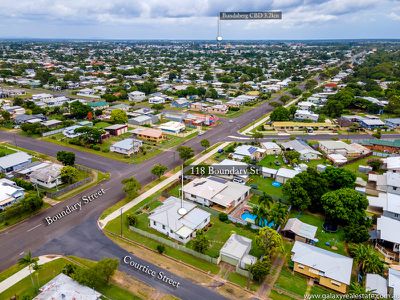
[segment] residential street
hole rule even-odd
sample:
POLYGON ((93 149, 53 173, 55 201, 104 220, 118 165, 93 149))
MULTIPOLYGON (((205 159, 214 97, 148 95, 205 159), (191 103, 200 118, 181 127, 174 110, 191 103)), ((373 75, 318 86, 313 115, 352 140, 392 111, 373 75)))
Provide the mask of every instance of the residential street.
MULTIPOLYGON (((179 155, 174 161, 174 155, 171 151, 165 152, 139 164, 131 165, 109 159, 85 152, 26 137, 16 135, 7 131, 0 131, 0 140, 25 148, 53 156, 60 150, 68 150, 76 153, 76 163, 111 173, 110 180, 93 187, 15 226, 0 233, 0 271, 16 263, 23 253, 31 250, 34 255, 53 254, 74 255, 97 260, 103 257, 114 257, 121 259, 129 253, 116 245, 103 234, 97 226, 97 220, 103 211, 123 198, 124 194, 122 190, 121 180, 130 176, 134 176, 144 185, 152 181, 153 177, 150 172, 151 167, 156 164, 166 165, 170 169, 180 165, 179 155), (62 210, 65 206, 74 204, 83 196, 95 192, 102 188, 106 191, 104 196, 82 207, 82 210, 75 212, 52 224, 47 226, 43 220, 46 216, 51 216, 62 210)), ((218 142, 236 140, 227 136, 241 136, 237 131, 252 121, 271 111, 272 107, 268 103, 264 103, 258 107, 245 113, 230 123, 225 120, 222 124, 209 130, 203 135, 192 139, 183 144, 193 148, 197 154, 202 150, 200 143, 201 139, 208 139, 212 145, 218 142)), ((223 299, 217 293, 171 274, 174 279, 181 282, 180 287, 176 289, 121 264, 120 269, 132 275, 154 287, 183 299, 223 299)), ((321 139, 331 139, 333 135, 311 135, 304 138, 321 139)), ((367 135, 346 135, 342 138, 367 138, 367 135)), ((149 266, 148 263, 132 256, 140 262, 149 266)), ((274 136, 262 139, 280 139, 274 136)), ((155 266, 150 266, 156 270, 161 270, 155 266)), ((392 135, 389 137, 397 137, 400 135, 392 135)), ((162 270, 166 274, 170 274, 168 271, 162 270)))

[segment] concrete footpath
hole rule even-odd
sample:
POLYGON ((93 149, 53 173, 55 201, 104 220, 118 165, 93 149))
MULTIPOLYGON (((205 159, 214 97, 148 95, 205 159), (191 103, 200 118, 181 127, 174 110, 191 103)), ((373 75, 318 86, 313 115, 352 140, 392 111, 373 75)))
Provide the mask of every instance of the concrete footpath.
MULTIPOLYGON (((26 267, 17 272, 0 283, 0 293, 1 293, 8 289, 17 283, 30 275, 29 266, 26 266, 26 267)), ((38 261, 38 265, 42 265, 59 258, 62 256, 57 256, 51 255, 53 256, 40 256, 38 261)), ((32 270, 32 273, 36 272, 32 270)))
MULTIPOLYGON (((98 226, 102 229, 111 221, 116 218, 120 216, 120 210, 122 209, 123 212, 125 212, 133 207, 150 196, 161 190, 179 178, 181 171, 178 172, 169 177, 134 199, 120 208, 110 214, 103 219, 98 221, 98 226)), ((191 164, 196 165, 201 163, 206 160, 213 155, 220 149, 226 147, 231 142, 226 142, 207 153, 203 155, 196 160, 191 164)))

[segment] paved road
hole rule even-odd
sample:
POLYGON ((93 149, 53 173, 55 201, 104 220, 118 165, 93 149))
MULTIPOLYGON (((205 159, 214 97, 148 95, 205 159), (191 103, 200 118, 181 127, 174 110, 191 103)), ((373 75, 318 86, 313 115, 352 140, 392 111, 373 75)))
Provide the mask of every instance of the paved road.
MULTIPOLYGON (((18 225, 0 233, 0 271, 15 263, 19 257, 29 250, 35 255, 51 253, 56 254, 71 254, 97 260, 102 257, 116 257, 120 260, 127 252, 110 241, 97 227, 97 219, 104 210, 124 197, 120 183, 122 179, 134 175, 143 185, 153 180, 150 170, 153 165, 160 163, 171 169, 180 164, 178 156, 173 154, 174 150, 162 153, 150 159, 139 164, 131 165, 109 159, 85 152, 26 137, 16 135, 7 131, 0 131, 0 140, 9 142, 18 146, 53 156, 60 150, 67 150, 75 152, 77 157, 77 163, 111 173, 111 179, 89 189, 37 215, 18 225), (59 212, 66 206, 74 205, 84 195, 89 195, 101 188, 106 190, 105 195, 58 221, 48 226, 43 221, 46 216, 52 216, 59 212)), ((273 109, 268 103, 264 103, 255 109, 251 110, 235 119, 233 124, 222 118, 220 125, 185 143, 185 145, 192 147, 197 153, 203 150, 199 142, 203 139, 208 139, 211 144, 228 140, 227 136, 239 136, 238 130, 254 120, 269 112, 273 109)), ((199 286, 182 278, 172 275, 170 276, 183 283, 177 290, 122 265, 120 269, 131 274, 152 286, 172 294, 183 299, 221 299, 222 297, 208 288, 199 286)), ((331 135, 315 136, 307 136, 311 138, 332 139, 331 135)), ((139 261, 147 265, 145 261, 139 261)), ((161 270, 155 266, 155 270, 161 270)), ((273 139, 277 137, 269 137, 273 139)))

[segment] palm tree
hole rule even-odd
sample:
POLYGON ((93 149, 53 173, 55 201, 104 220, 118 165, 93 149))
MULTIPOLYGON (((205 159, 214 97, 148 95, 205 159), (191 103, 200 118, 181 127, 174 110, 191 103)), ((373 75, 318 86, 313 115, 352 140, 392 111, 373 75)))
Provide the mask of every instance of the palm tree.
POLYGON ((30 273, 30 277, 32 282, 32 286, 34 287, 34 283, 32 275, 32 269, 33 265, 37 264, 38 258, 33 258, 30 250, 26 255, 18 260, 18 264, 21 265, 28 265, 29 273, 30 273))
POLYGON ((267 211, 265 206, 261 204, 259 205, 254 205, 252 209, 252 212, 256 217, 254 221, 256 226, 257 225, 260 226, 264 225, 263 223, 267 218, 267 211))
POLYGON ((362 244, 358 244, 350 247, 350 252, 358 266, 359 270, 364 273, 374 273, 378 274, 383 273, 384 265, 375 249, 370 245, 362 244))
POLYGON ((275 225, 279 226, 279 225, 284 223, 287 217, 287 206, 279 202, 276 202, 271 208, 268 214, 268 219, 269 221, 273 221, 275 225))
POLYGON ((261 206, 262 203, 264 206, 269 208, 274 202, 273 198, 265 192, 264 192, 259 196, 258 201, 258 202, 261 206))

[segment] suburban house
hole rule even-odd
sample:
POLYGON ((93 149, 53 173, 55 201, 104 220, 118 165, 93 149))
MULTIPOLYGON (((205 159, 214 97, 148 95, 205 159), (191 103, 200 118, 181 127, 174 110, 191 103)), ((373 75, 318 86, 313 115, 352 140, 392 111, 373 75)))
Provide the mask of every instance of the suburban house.
POLYGON ((166 138, 164 134, 161 130, 152 128, 137 128, 132 131, 133 135, 140 139, 148 141, 157 143, 162 142, 166 138))
POLYGON ((55 277, 39 289, 39 294, 32 300, 39 300, 62 299, 74 299, 97 300, 102 299, 102 294, 91 288, 84 285, 79 284, 79 283, 63 273, 61 273, 55 277))
POLYGON ((283 230, 282 231, 283 235, 288 238, 305 243, 313 243, 316 241, 315 237, 318 227, 303 222, 296 218, 290 218, 287 222, 283 230))
POLYGON ((361 118, 359 122, 360 126, 369 130, 372 130, 386 126, 385 122, 384 122, 378 118, 379 119, 361 118))
POLYGON ((376 294, 383 298, 386 298, 388 294, 388 284, 387 279, 377 274, 367 273, 366 276, 365 286, 365 290, 374 294, 376 294))
POLYGON ((386 193, 379 193, 377 197, 372 196, 368 196, 369 206, 382 211, 382 215, 377 220, 377 224, 376 231, 371 236, 378 244, 378 249, 387 257, 395 261, 399 261, 400 249, 400 232, 392 229, 396 228, 400 228, 400 194, 386 193))
POLYGON ((161 104, 165 103, 166 99, 165 101, 165 98, 158 96, 152 96, 154 97, 150 97, 148 101, 151 104, 161 104))
POLYGON ((151 125, 156 123, 159 121, 159 117, 155 115, 151 114, 142 114, 144 115, 139 115, 131 118, 128 120, 128 124, 141 126, 146 125, 151 125))
POLYGON ((123 134, 127 132, 128 130, 128 126, 125 124, 115 124, 104 128, 104 130, 110 134, 110 135, 114 136, 118 136, 123 134))
POLYGON ((321 155, 318 151, 314 149, 310 146, 304 141, 302 141, 295 139, 297 140, 292 140, 287 142, 283 142, 279 144, 287 151, 290 150, 298 152, 300 155, 300 160, 306 160, 306 161, 315 159, 319 159, 321 155))
POLYGON ((3 106, 3 109, 9 113, 12 119, 15 119, 16 116, 21 115, 26 113, 26 109, 20 106, 3 106))
POLYGON ((131 138, 128 138, 117 142, 110 146, 110 151, 126 155, 131 155, 131 154, 139 152, 140 148, 143 144, 143 142, 139 140, 131 138))
POLYGON ((177 134, 184 131, 186 127, 185 128, 185 124, 179 122, 173 121, 169 121, 158 126, 158 128, 167 133, 172 133, 177 134))
POLYGON ((372 152, 367 148, 361 145, 356 143, 348 144, 342 141, 324 140, 326 141, 318 141, 319 145, 319 149, 328 155, 329 154, 340 154, 348 158, 351 157, 357 157, 362 155, 366 155, 372 152))
POLYGON ((187 184, 183 187, 183 191, 185 199, 193 201, 205 206, 215 206, 220 207, 225 210, 231 210, 246 199, 250 193, 250 187, 246 186, 242 184, 225 180, 221 178, 213 177, 209 177, 205 178, 197 178, 187 184))
POLYGON ((41 122, 43 123, 40 123, 44 126, 48 128, 52 128, 62 125, 63 122, 59 120, 52 119, 50 120, 41 122))
POLYGON ((1 157, 0 158, 0 172, 5 173, 16 171, 23 168, 32 162, 32 156, 24 152, 19 151, 19 152, 14 153, 1 157))
POLYGON ((109 107, 109 103, 105 101, 98 101, 96 102, 91 102, 87 103, 88 106, 95 110, 103 110, 109 107))
POLYGON ((73 138, 77 137, 81 135, 81 133, 75 133, 75 130, 82 127, 81 125, 74 125, 64 128, 63 133, 64 136, 68 138, 73 138))
POLYGON ((190 101, 186 100, 188 99, 182 98, 178 98, 180 99, 176 99, 171 102, 171 106, 178 108, 188 108, 190 105, 190 101))
POLYGON ((294 263, 294 271, 312 278, 321 285, 341 293, 346 293, 350 284, 353 263, 353 259, 339 254, 298 241, 296 241, 291 251, 292 255, 291 258, 294 263))
POLYGON ((273 142, 262 142, 260 146, 267 151, 265 153, 268 155, 279 155, 282 151, 282 150, 279 145, 273 142))
POLYGON ((50 189, 62 184, 61 177, 61 170, 63 166, 58 164, 50 163, 43 167, 35 170, 30 173, 29 178, 31 183, 36 184, 42 187, 50 189))
POLYGON ((187 201, 183 201, 175 197, 171 196, 165 200, 162 205, 153 210, 149 216, 149 226, 154 229, 176 240, 185 244, 196 236, 196 231, 205 228, 210 222, 210 213, 207 212, 199 208, 193 203, 187 201), (184 209, 182 214, 180 210, 183 207, 184 209))
POLYGON ((146 96, 144 92, 137 91, 133 91, 133 92, 128 93, 128 98, 130 101, 139 102, 144 101, 146 98, 146 96))
POLYGON ((284 121, 280 122, 274 122, 272 123, 272 127, 275 131, 282 132, 297 132, 301 131, 302 132, 307 131, 305 132, 322 131, 329 131, 333 132, 336 131, 339 126, 337 124, 329 123, 322 123, 316 122, 318 123, 297 122, 284 121))
POLYGON ((20 125, 26 123, 38 123, 46 120, 47 118, 42 114, 31 115, 21 114, 22 115, 17 115, 14 120, 15 124, 20 125))
POLYGON ((207 108, 207 112, 211 114, 226 114, 228 111, 228 106, 223 104, 217 104, 212 106, 211 106, 207 108))
POLYGON ((247 145, 241 145, 237 147, 236 147, 234 151, 235 152, 231 154, 232 159, 236 160, 241 161, 246 157, 249 157, 250 159, 258 161, 262 159, 266 152, 266 150, 255 146, 247 145))
POLYGON ((275 178, 276 181, 282 184, 285 184, 287 181, 288 180, 294 177, 298 174, 300 173, 300 171, 284 168, 280 168, 277 172, 275 178))
POLYGON ((0 211, 4 210, 6 208, 11 205, 15 204, 18 201, 23 199, 24 197, 24 189, 18 186, 17 185, 14 181, 9 180, 5 178, 1 178, 3 179, 0 179, 0 211))
POLYGON ((393 153, 400 154, 400 139, 392 140, 370 139, 372 140, 367 140, 362 142, 362 145, 369 149, 373 151, 389 153, 393 153))
POLYGON ((218 163, 216 163, 212 165, 213 167, 223 171, 221 175, 214 175, 218 177, 219 177, 236 182, 242 183, 246 182, 249 178, 249 174, 248 176, 247 171, 248 165, 245 163, 240 161, 236 161, 229 159, 224 159, 224 160, 218 163), (246 174, 241 174, 244 173, 246 174))
POLYGON ((387 172, 381 175, 372 173, 368 174, 368 182, 366 188, 366 193, 373 195, 378 195, 379 192, 389 193, 396 194, 400 195, 400 173, 387 172))
POLYGON ((252 246, 252 240, 246 237, 233 233, 225 243, 220 250, 220 257, 222 261, 242 269, 247 269, 257 261, 257 258, 249 254, 252 246))
POLYGON ((400 118, 387 118, 389 119, 385 119, 384 121, 387 126, 393 129, 398 128, 400 128, 400 118))
POLYGON ((392 157, 388 157, 384 159, 383 160, 384 164, 384 168, 389 172, 396 173, 400 173, 400 156, 396 156, 392 157))
POLYGON ((307 110, 302 110, 298 109, 295 113, 294 116, 294 120, 297 121, 303 121, 307 120, 310 121, 317 122, 319 118, 319 115, 311 112, 307 110))
POLYGON ((394 298, 392 299, 396 299, 400 298, 400 271, 392 268, 389 268, 388 283, 389 290, 389 294, 394 298))

